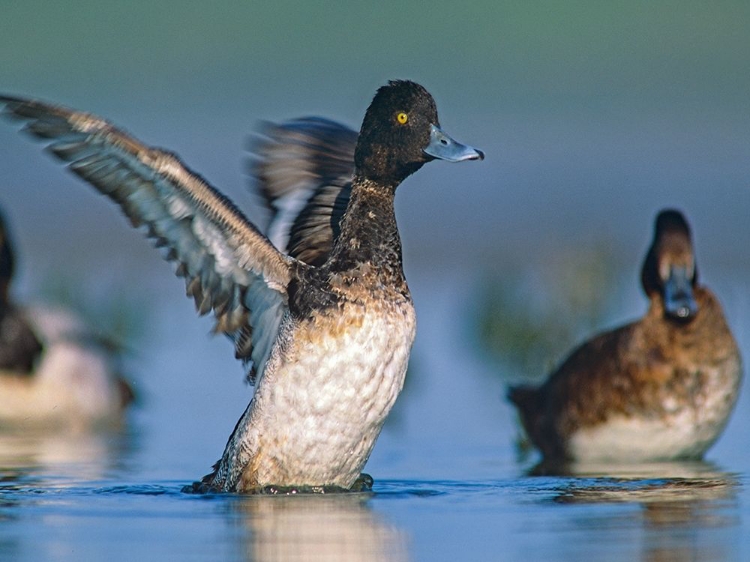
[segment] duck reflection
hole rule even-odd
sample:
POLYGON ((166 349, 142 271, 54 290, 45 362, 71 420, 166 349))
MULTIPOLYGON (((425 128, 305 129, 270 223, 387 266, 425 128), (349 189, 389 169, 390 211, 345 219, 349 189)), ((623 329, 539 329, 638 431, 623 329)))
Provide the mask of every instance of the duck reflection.
MULTIPOLYGON (((699 461, 621 466, 595 464, 559 466, 556 474, 563 476, 576 476, 574 480, 568 480, 553 501, 562 504, 637 504, 640 509, 632 513, 632 518, 622 518, 621 512, 611 520, 621 534, 631 538, 633 528, 640 531, 642 548, 640 560, 657 562, 677 560, 705 561, 730 559, 737 546, 728 543, 724 538, 735 536, 729 533, 722 535, 722 529, 728 529, 740 524, 737 495, 739 484, 734 475, 722 471, 712 463, 699 461)), ((546 475, 554 472, 550 467, 546 467, 546 475)))
POLYGON ((239 508, 244 523, 250 532, 247 536, 249 541, 245 549, 247 559, 255 561, 280 561, 315 560, 355 562, 360 561, 407 561, 406 533, 383 520, 370 510, 367 504, 371 494, 340 493, 325 495, 286 496, 248 496, 240 499, 239 508))
POLYGON ((133 431, 119 429, 84 432, 67 430, 51 431, 47 428, 19 430, 4 429, 0 434, 0 487, 5 490, 35 486, 65 486, 76 485, 82 481, 102 479, 125 467, 125 459, 131 455, 136 439, 133 431))

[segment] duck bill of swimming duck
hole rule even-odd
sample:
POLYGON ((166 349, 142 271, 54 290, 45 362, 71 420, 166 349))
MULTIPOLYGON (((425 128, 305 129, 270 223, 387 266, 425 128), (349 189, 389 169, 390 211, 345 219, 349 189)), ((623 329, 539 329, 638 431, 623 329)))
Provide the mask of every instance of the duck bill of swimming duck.
POLYGON ((467 160, 483 160, 485 156, 483 152, 470 146, 459 143, 437 126, 432 123, 430 133, 430 139, 429 143, 423 150, 424 153, 434 158, 444 160, 450 162, 459 162, 467 160))
POLYGON ((689 322, 698 314, 698 306, 693 293, 692 280, 692 275, 689 274, 687 267, 674 266, 669 269, 669 276, 664 284, 664 309, 667 316, 676 320, 683 322, 689 322))

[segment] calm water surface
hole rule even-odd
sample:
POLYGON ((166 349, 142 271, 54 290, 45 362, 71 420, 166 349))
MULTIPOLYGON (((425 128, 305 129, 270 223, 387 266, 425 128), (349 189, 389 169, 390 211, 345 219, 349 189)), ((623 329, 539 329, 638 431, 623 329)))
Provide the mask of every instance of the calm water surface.
POLYGON ((18 440, 2 439, 4 466, 16 457, 19 467, 4 469, 0 494, 0 554, 3 559, 28 560, 236 559, 241 560, 478 560, 550 559, 569 560, 745 560, 747 555, 747 478, 726 472, 709 463, 674 465, 638 474, 601 477, 534 478, 509 476, 482 480, 381 480, 372 494, 283 497, 193 496, 180 493, 181 481, 142 481, 101 461, 108 444, 75 440, 63 445, 39 439, 39 451, 5 452, 18 440), (97 459, 65 458, 65 445, 97 455, 97 459), (110 478, 95 478, 97 468, 110 478))
POLYGON ((503 385, 460 334, 459 323, 446 322, 466 303, 444 298, 455 293, 462 280, 425 281, 417 275, 412 285, 420 286, 420 338, 414 353, 413 381, 386 428, 366 469, 377 480, 372 494, 283 497, 199 496, 180 493, 182 486, 208 471, 250 396, 226 341, 205 337, 209 323, 195 320, 190 304, 182 301, 175 281, 166 277, 153 286, 171 295, 156 313, 154 344, 133 359, 144 400, 122 432, 78 435, 21 432, 0 434, 0 560, 41 560, 359 560, 746 560, 750 554, 750 500, 746 438, 750 409, 745 393, 726 433, 704 462, 630 467, 584 467, 577 476, 529 476, 535 458, 519 460, 514 445, 515 419, 501 397, 503 385))

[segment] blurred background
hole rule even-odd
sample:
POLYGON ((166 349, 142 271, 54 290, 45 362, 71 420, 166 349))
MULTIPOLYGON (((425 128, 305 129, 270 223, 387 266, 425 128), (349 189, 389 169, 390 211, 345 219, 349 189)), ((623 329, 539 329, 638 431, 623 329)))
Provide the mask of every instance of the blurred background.
MULTIPOLYGON (((259 122, 314 114, 334 118, 357 128, 375 90, 389 79, 408 78, 424 84, 436 97, 443 127, 457 139, 486 151, 484 163, 430 164, 400 187, 396 202, 406 270, 418 312, 419 327, 407 389, 367 468, 377 478, 467 478, 496 473, 498 464, 512 463, 513 415, 503 398, 505 381, 543 377, 575 343, 593 332, 635 318, 646 310, 638 278, 657 212, 664 207, 680 208, 691 221, 702 280, 717 292, 746 358, 750 356, 750 5, 745 1, 514 2, 499 1, 407 3, 400 1, 325 3, 278 0, 271 2, 25 2, 0 1, 0 91, 60 103, 104 116, 147 143, 168 148, 237 203, 254 221, 264 221, 258 199, 248 191, 245 145, 259 122), (497 450, 496 464, 466 463, 473 450, 497 450)), ((112 206, 5 123, 0 126, 0 200, 18 248, 20 275, 14 294, 25 303, 46 296, 71 301, 129 340, 129 371, 143 399, 135 419, 141 433, 131 461, 143 478, 189 480, 203 475, 220 455, 226 439, 252 394, 226 340, 208 337, 211 319, 196 319, 182 282, 112 206)), ((725 437, 709 456, 738 471, 750 467, 744 439, 750 420, 748 399, 743 398, 725 437)))

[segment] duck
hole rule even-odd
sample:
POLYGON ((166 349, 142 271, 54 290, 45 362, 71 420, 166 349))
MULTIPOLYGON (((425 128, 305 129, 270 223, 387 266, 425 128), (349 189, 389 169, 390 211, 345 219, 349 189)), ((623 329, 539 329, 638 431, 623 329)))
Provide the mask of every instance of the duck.
POLYGON ((742 377, 742 364, 739 350, 716 296, 698 281, 698 272, 689 224, 683 213, 675 209, 664 209, 656 216, 653 239, 641 268, 641 284, 650 304, 644 316, 638 320, 595 336, 575 349, 540 387, 518 386, 509 389, 508 397, 517 410, 524 430, 548 467, 594 463, 640 463, 700 459, 722 433, 736 402, 742 377))
POLYGON ((453 162, 484 159, 483 152, 454 140, 440 127, 435 100, 424 87, 410 80, 394 80, 379 88, 367 109, 357 138, 350 198, 329 254, 321 265, 311 265, 277 249, 231 201, 168 151, 148 146, 98 116, 27 98, 0 96, 4 113, 26 123, 24 131, 49 142, 47 149, 68 164, 68 168, 118 204, 134 226, 143 226, 168 260, 177 262, 177 275, 185 278, 187 294, 194 299, 199 314, 214 313, 217 332, 225 334, 234 342, 235 356, 247 363, 247 377, 256 389, 212 471, 185 491, 255 493, 270 489, 351 489, 356 484, 388 414, 401 389, 416 328, 414 306, 403 271, 401 245, 393 203, 398 185, 428 162, 438 159, 453 162))
POLYGON ((134 402, 135 392, 127 379, 120 373, 118 353, 99 336, 96 331, 72 311, 58 306, 37 305, 21 306, 12 299, 10 290, 15 268, 15 252, 6 220, 0 214, 0 429, 52 429, 83 431, 95 428, 120 426, 124 420, 126 409, 134 402))

